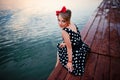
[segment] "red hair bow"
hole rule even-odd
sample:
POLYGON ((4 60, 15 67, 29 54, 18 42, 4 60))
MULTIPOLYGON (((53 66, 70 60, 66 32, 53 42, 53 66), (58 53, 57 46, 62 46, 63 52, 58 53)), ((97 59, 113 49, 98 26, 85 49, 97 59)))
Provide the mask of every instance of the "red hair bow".
POLYGON ((64 5, 63 7, 60 11, 56 11, 56 16, 60 15, 59 14, 59 13, 64 12, 66 12, 66 7, 64 5))

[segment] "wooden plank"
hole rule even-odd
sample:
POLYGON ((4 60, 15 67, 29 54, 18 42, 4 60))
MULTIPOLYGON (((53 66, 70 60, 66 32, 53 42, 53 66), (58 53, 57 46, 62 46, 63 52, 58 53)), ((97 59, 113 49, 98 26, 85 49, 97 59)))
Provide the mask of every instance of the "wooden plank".
POLYGON ((57 80, 64 80, 68 72, 63 66, 59 74, 59 76, 57 76, 57 80))
MULTIPOLYGON (((103 5, 99 7, 99 12, 103 14, 104 10, 104 8, 106 5, 106 0, 101 1, 103 2, 103 5)), ((99 14, 99 13, 98 12, 98 14, 99 14)))
POLYGON ((74 76, 68 73, 66 76, 65 80, 69 80, 71 76, 74 76))
POLYGON ((99 55, 97 64, 95 73, 94 80, 110 80, 110 57, 105 56, 101 55, 99 55), (107 64, 107 65, 106 66, 106 64, 107 64))
MULTIPOLYGON (((120 42, 120 15, 116 15, 117 21, 117 27, 119 38, 119 44, 120 42)), ((120 14, 120 7, 117 12, 117 14, 120 14)), ((120 0, 119 0, 119 4, 120 2, 120 0)))
POLYGON ((110 5, 112 1, 108 0, 105 0, 105 3, 104 10, 109 9, 110 9, 110 6, 112 5, 110 5))
POLYGON ((120 23, 117 23, 116 25, 117 27, 118 33, 119 45, 120 43, 120 23))
MULTIPOLYGON (((117 35, 118 39, 119 49, 118 48, 119 52, 118 50, 120 56, 120 15, 116 15, 119 14, 120 14, 120 10, 115 12, 116 25, 117 34, 119 35, 117 35)), ((119 7, 119 9, 120 9, 120 8, 119 7)))
POLYGON ((110 80, 120 80, 120 59, 118 58, 111 58, 111 63, 110 68, 111 66, 110 71, 110 80))
POLYGON ((86 63, 85 67, 85 71, 81 79, 82 80, 93 80, 95 72, 97 62, 97 58, 98 54, 90 53, 90 54, 86 63))
MULTIPOLYGON (((103 16, 105 16, 104 19, 103 31, 101 39, 101 44, 99 46, 101 47, 98 49, 99 53, 99 54, 108 55, 109 57, 109 18, 108 13, 105 8, 104 6, 104 12, 103 16)), ((110 3, 109 0, 107 3, 111 4, 110 3)), ((110 9, 110 6, 109 7, 110 9)))
MULTIPOLYGON (((120 15, 117 15, 117 14, 120 14, 120 8, 118 9, 117 13, 116 13, 115 18, 117 19, 117 23, 116 24, 117 25, 117 30, 118 30, 118 37, 119 37, 119 41, 120 41, 120 15)), ((119 42, 120 43, 120 42, 119 42)))
POLYGON ((89 45, 90 47, 92 43, 92 42, 94 39, 95 34, 98 26, 99 24, 99 22, 101 18, 102 17, 98 16, 95 18, 95 20, 88 33, 85 40, 85 43, 89 45))
POLYGON ((102 39, 101 41, 103 30, 104 25, 103 27, 104 23, 104 20, 105 16, 101 16, 101 20, 99 26, 98 24, 98 28, 96 32, 95 37, 93 41, 93 43, 91 47, 92 48, 92 52, 99 53, 100 48, 101 44, 102 39))
POLYGON ((76 76, 72 75, 69 79, 70 80, 80 80, 81 79, 80 76, 76 76))
POLYGON ((80 32, 80 33, 82 37, 83 42, 84 41, 89 31, 89 29, 90 29, 92 24, 95 19, 97 12, 97 10, 91 17, 88 22, 85 26, 80 32))
POLYGON ((118 34, 117 27, 116 23, 112 23, 115 22, 116 22, 115 19, 115 14, 114 13, 110 13, 113 15, 111 15, 113 18, 114 19, 110 18, 110 44, 109 42, 110 46, 110 55, 116 57, 120 57, 120 47, 118 34), (114 20, 113 22, 111 21, 114 20))
POLYGON ((101 39, 101 43, 100 46, 101 44, 99 51, 100 54, 107 55, 109 56, 109 33, 110 35, 109 30, 109 19, 107 19, 105 18, 104 24, 103 28, 104 26, 102 35, 101 39))
POLYGON ((62 68, 62 65, 59 63, 57 67, 54 69, 50 75, 47 80, 57 80, 57 76, 58 77, 60 72, 62 68))
POLYGON ((104 6, 104 2, 101 2, 100 6, 98 7, 92 15, 89 20, 85 26, 81 31, 82 40, 84 41, 88 33, 90 28, 91 28, 91 26, 93 23, 98 13, 102 13, 100 12, 100 8, 104 6))
POLYGON ((80 80, 80 76, 76 76, 71 74, 68 74, 65 79, 66 80, 80 80))

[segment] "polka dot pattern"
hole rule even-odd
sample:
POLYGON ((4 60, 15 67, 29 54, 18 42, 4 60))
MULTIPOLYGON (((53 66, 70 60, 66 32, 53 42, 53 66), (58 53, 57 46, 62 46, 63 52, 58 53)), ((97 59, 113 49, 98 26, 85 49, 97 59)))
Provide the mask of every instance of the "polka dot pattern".
MULTIPOLYGON (((84 43, 81 39, 80 33, 77 27, 75 28, 77 28, 77 32, 72 31, 72 30, 67 28, 63 28, 63 30, 64 30, 69 34, 71 43, 72 43, 72 53, 73 51, 72 56, 72 62, 74 69, 71 73, 75 75, 82 75, 84 72, 85 63, 86 55, 90 50, 90 49, 87 44, 84 43)), ((67 48, 66 46, 61 48, 58 46, 60 45, 58 42, 57 49, 58 53, 60 62, 63 66, 63 67, 67 68, 65 67, 68 61, 67 48)))

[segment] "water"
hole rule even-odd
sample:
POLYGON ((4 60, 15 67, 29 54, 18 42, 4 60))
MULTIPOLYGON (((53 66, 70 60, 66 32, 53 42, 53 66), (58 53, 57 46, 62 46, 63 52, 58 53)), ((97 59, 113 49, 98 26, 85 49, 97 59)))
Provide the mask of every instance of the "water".
POLYGON ((0 80, 46 80, 49 75, 54 68, 56 60, 56 47, 57 43, 61 41, 61 39, 60 28, 58 27, 57 20, 55 14, 55 10, 60 9, 62 5, 65 5, 73 11, 72 14, 72 21, 77 24, 78 28, 81 30, 87 22, 89 18, 97 7, 100 4, 101 0, 94 0, 88 1, 90 0, 85 0, 83 3, 82 0, 71 0, 60 1, 56 0, 55 3, 51 2, 48 4, 43 3, 47 0, 45 0, 40 4, 39 0, 26 0, 26 2, 29 2, 29 5, 25 6, 26 5, 24 1, 23 2, 19 0, 18 0, 18 4, 17 1, 16 0, 5 2, 5 0, 1 0, 0 13, 0 80), (23 4, 21 5, 17 5, 19 4, 23 4), (15 6, 10 6, 13 5, 15 6))

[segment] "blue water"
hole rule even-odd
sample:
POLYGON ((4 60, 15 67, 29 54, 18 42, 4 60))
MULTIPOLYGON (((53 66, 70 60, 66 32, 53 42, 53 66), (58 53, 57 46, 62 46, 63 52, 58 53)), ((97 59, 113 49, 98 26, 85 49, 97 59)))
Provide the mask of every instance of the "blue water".
MULTIPOLYGON (((57 18, 56 20, 55 12, 51 11, 52 12, 47 12, 43 14, 37 13, 38 12, 33 13, 29 13, 26 9, 1 9, 0 12, 0 80, 46 80, 54 68, 56 61, 56 44, 62 40, 61 37, 60 29, 57 23, 57 18)), ((89 7, 82 10, 78 7, 75 9, 71 11, 73 11, 72 20, 76 25, 77 23, 78 28, 81 30, 87 22, 92 14, 100 3, 100 1, 98 0, 95 5, 95 3, 94 2, 92 6, 90 5, 87 6, 89 7)))

